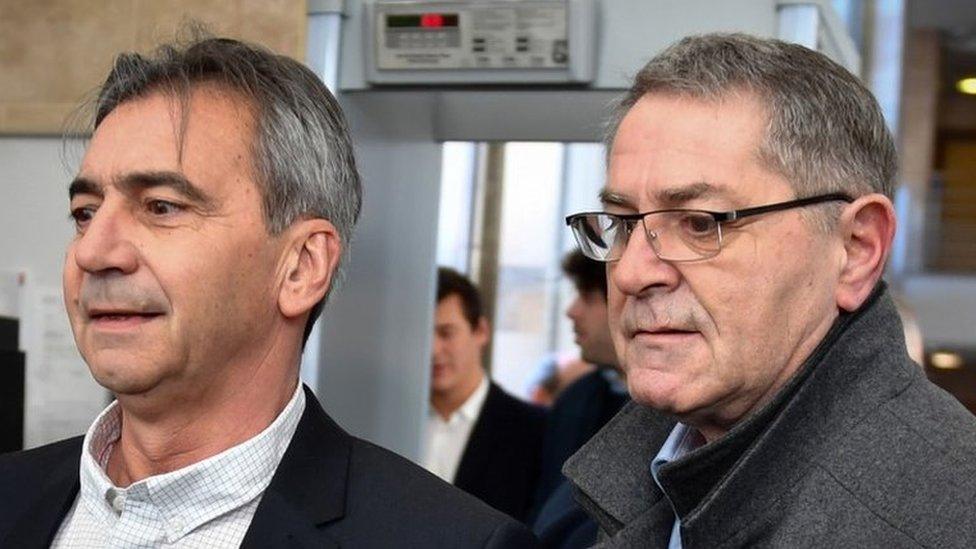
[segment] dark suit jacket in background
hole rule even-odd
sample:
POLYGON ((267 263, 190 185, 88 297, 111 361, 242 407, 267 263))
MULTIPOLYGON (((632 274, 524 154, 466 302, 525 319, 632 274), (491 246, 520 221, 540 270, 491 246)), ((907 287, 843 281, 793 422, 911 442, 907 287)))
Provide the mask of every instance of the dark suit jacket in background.
POLYGON ((630 399, 629 394, 615 391, 603 372, 599 369, 581 377, 564 390, 558 397, 549 413, 542 451, 542 461, 539 484, 535 498, 535 512, 539 511, 549 497, 565 480, 561 470, 565 461, 577 451, 605 425, 630 399))
POLYGON ((604 372, 599 369, 582 377, 564 390, 558 397, 549 414, 543 449, 541 476, 531 517, 533 529, 545 549, 578 549, 592 546, 596 542, 598 526, 576 502, 571 485, 561 472, 562 464, 603 427, 630 399, 629 395, 614 388, 604 372))
MULTIPOLYGON (((508 547, 535 547, 535 539, 521 526, 395 454, 347 434, 326 415, 312 393, 306 388, 306 407, 293 438, 261 500, 241 547, 255 548, 350 547, 355 548, 508 547)), ((23 549, 48 547, 79 491, 79 463, 82 440, 81 436, 32 450, 0 456, 0 547, 23 549)))
POLYGON ((486 399, 463 453, 454 481, 455 485, 501 511, 521 521, 526 521, 537 485, 543 434, 545 427, 545 411, 511 396, 495 384, 491 382, 486 399))

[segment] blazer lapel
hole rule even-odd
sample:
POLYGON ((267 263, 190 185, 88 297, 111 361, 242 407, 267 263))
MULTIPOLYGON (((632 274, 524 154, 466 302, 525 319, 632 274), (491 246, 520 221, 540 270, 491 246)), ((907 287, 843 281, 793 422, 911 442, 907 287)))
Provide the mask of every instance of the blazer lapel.
POLYGON ((338 547, 336 540, 329 536, 324 525, 342 518, 345 512, 346 485, 351 449, 351 438, 325 414, 314 395, 305 387, 306 407, 292 440, 263 496, 241 547, 251 548, 338 547))
POLYGON ((494 452, 498 442, 493 435, 497 434, 498 430, 493 424, 497 415, 498 397, 498 387, 491 382, 486 398, 479 416, 476 420, 458 466, 453 484, 457 487, 466 490, 471 490, 480 483, 485 483, 484 474, 493 460, 494 452))
POLYGON ((64 460, 53 470, 39 490, 30 506, 13 526, 7 537, 0 541, 1 547, 49 547, 61 524, 74 502, 79 491, 79 468, 82 439, 78 437, 77 451, 72 453, 73 458, 64 460))
POLYGON ((266 491, 248 531, 241 545, 242 549, 258 548, 263 549, 338 548, 340 544, 324 530, 317 528, 315 523, 309 520, 304 508, 297 506, 279 491, 266 491))

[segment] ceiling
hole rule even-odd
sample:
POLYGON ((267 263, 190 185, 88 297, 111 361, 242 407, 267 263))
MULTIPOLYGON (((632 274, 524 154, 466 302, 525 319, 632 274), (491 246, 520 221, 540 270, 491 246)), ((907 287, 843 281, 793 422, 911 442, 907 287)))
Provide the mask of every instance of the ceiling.
POLYGON ((976 3, 972 0, 907 0, 906 8, 907 24, 913 27, 936 27, 954 34, 972 33, 976 28, 976 3))
POLYGON ((957 79, 976 75, 976 0, 906 0, 906 25, 913 28, 936 28, 942 30, 943 55, 941 64, 944 89, 952 89, 957 79))

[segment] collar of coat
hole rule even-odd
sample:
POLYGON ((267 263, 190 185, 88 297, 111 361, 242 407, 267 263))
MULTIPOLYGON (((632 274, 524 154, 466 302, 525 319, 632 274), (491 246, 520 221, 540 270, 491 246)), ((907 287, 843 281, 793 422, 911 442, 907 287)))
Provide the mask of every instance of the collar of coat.
MULTIPOLYGON (((757 522, 805 472, 808 453, 842 436, 866 414, 905 388, 919 373, 903 369, 904 337, 895 307, 882 281, 862 307, 853 313, 842 313, 819 346, 772 401, 736 425, 725 437, 692 452, 660 469, 660 478, 686 528, 706 533, 713 542, 730 538, 744 524, 757 522), (729 520, 733 509, 736 519, 729 520)), ((675 424, 674 419, 632 402, 565 464, 563 471, 576 488, 577 499, 611 536, 631 527, 642 536, 654 531, 662 537, 649 545, 667 546, 673 514, 671 504, 653 480, 648 467, 675 424)))

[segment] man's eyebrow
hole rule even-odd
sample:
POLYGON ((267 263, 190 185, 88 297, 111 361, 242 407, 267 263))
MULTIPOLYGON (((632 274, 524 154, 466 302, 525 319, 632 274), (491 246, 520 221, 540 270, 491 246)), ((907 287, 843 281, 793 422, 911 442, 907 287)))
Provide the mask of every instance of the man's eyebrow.
MULTIPOLYGON (((701 181, 690 184, 671 187, 659 190, 654 193, 654 199, 659 208, 676 208, 694 200, 719 196, 728 196, 730 192, 723 186, 701 181)), ((638 209, 636 201, 630 197, 605 188, 598 193, 600 200, 604 207, 611 206, 634 210, 638 209)))
MULTIPOLYGON (((147 171, 128 173, 119 178, 115 182, 123 192, 132 193, 151 188, 160 187, 169 187, 187 199, 196 203, 205 208, 213 207, 214 199, 180 173, 171 171, 147 171)), ((79 176, 73 180, 69 187, 69 199, 79 194, 88 194, 103 198, 105 193, 102 185, 84 176, 79 176)))
POLYGON ((604 207, 613 206, 635 210, 637 209, 634 201, 628 197, 605 188, 599 192, 599 199, 604 207))
POLYGON ((69 199, 73 199, 76 195, 83 194, 92 195, 100 198, 104 197, 104 192, 101 185, 92 180, 82 176, 78 176, 70 183, 68 191, 69 193, 69 199))
POLYGON ((133 172, 125 175, 117 181, 119 185, 124 191, 138 191, 158 187, 169 187, 187 199, 203 206, 212 206, 214 199, 180 173, 171 171, 148 171, 146 172, 133 172))
POLYGON ((724 187, 712 184, 704 181, 700 181, 687 185, 678 186, 662 189, 655 193, 655 198, 658 204, 666 208, 680 206, 693 200, 713 197, 717 195, 726 195, 727 193, 724 187))

